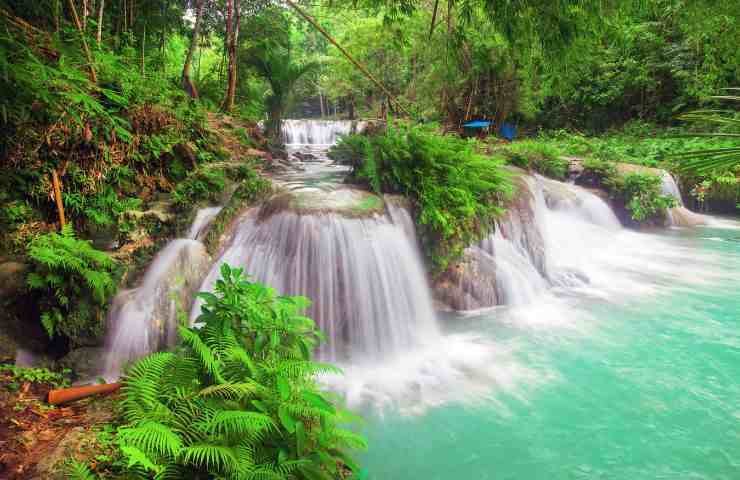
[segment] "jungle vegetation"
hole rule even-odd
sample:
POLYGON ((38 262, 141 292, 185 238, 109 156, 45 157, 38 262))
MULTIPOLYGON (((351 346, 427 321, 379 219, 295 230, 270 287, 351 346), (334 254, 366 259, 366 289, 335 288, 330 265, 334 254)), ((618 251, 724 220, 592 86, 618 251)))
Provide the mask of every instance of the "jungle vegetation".
MULTIPOLYGON (((235 191, 206 242, 212 250, 229 219, 244 205, 269 194, 270 184, 259 173, 282 151, 280 128, 283 118, 374 119, 377 131, 345 137, 331 154, 353 166, 352 179, 375 191, 405 194, 413 202, 431 272, 443 272, 468 244, 484 235, 515 192, 507 164, 562 180, 568 175, 568 157, 577 157, 629 211, 634 222, 648 221, 673 204, 661 192, 658 176, 643 173, 616 175, 615 164, 623 162, 667 169, 677 175, 690 207, 736 214, 740 198, 737 110, 732 108, 740 81, 740 2, 714 0, 448 0, 378 0, 302 2, 258 0, 0 0, 0 264, 23 264, 27 269, 23 284, 1 299, 0 330, 23 317, 57 356, 79 346, 99 345, 109 301, 119 288, 132 286, 154 253, 186 225, 196 207, 215 203, 227 192, 235 191), (475 118, 493 122, 492 136, 465 139, 462 124, 475 118), (516 127, 517 138, 510 144, 496 136, 504 122, 516 127)), ((93 465, 72 464, 77 477, 210 478, 347 478, 361 473, 348 454, 364 441, 343 427, 350 416, 316 386, 313 373, 334 368, 312 362, 312 352, 321 335, 300 312, 307 300, 285 297, 245 278, 242 272, 225 268, 216 295, 206 297, 205 329, 182 328, 179 349, 150 356, 129 369, 119 420, 106 435, 107 459, 93 465)))

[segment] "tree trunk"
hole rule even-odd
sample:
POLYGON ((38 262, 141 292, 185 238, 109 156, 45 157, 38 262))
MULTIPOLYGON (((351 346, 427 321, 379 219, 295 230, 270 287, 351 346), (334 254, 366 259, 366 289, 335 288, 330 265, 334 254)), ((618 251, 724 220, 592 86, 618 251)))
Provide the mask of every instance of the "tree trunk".
POLYGON ((267 133, 268 138, 276 140, 280 140, 281 131, 282 115, 282 107, 274 107, 268 112, 267 133))
POLYGON ((240 16, 239 0, 227 0, 227 7, 229 10, 227 16, 228 25, 227 26, 227 35, 228 39, 227 44, 228 61, 227 78, 227 90, 222 106, 222 110, 228 112, 234 108, 236 91, 237 77, 237 50, 239 30, 240 16))
POLYGON ((87 20, 88 14, 88 4, 87 0, 83 0, 82 3, 82 13, 83 17, 82 22, 82 27, 83 31, 86 31, 87 20))
POLYGON ((80 34, 84 52, 89 65, 90 75, 91 81, 95 84, 97 84, 97 77, 93 62, 92 56, 88 47, 82 27, 81 23, 76 10, 73 0, 67 0, 74 19, 77 28, 80 34))
POLYGON ((321 91, 319 89, 319 94, 320 108, 320 112, 321 118, 324 118, 325 116, 324 99, 321 91))
MULTIPOLYGON (((234 0, 226 0, 226 23, 225 27, 226 32, 225 43, 225 53, 228 58, 228 64, 227 69, 229 77, 230 75, 231 62, 230 51, 233 25, 234 5, 234 0)), ((227 110, 228 94, 228 88, 230 84, 230 76, 227 82, 227 90, 222 105, 222 110, 227 110)))
POLYGON ((102 30, 103 16, 104 6, 105 0, 101 0, 100 2, 98 14, 97 36, 96 37, 97 44, 99 48, 101 47, 102 35, 102 30))
POLYGON ((140 72, 141 76, 144 76, 145 72, 145 55, 146 33, 146 23, 145 21, 143 29, 143 33, 141 41, 141 51, 140 72))
POLYGON ((198 92, 190 77, 190 72, 192 61, 199 37, 200 26, 203 9, 205 4, 205 0, 198 0, 196 4, 196 12, 195 21, 190 44, 185 60, 182 73, 182 86, 191 98, 198 99, 198 92))

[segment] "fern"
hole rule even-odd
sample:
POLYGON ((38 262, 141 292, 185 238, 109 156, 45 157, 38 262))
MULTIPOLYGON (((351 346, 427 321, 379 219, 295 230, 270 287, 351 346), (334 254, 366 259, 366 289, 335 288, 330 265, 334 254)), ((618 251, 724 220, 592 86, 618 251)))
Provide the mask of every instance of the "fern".
POLYGON ((361 436, 339 427, 353 422, 356 418, 337 408, 327 395, 319 391, 314 379, 319 372, 340 372, 335 366, 311 361, 312 352, 321 337, 313 321, 300 314, 309 303, 307 299, 276 296, 272 289, 245 280, 241 270, 224 265, 214 294, 202 294, 205 303, 198 323, 204 324, 201 329, 181 328, 182 346, 174 353, 154 353, 130 367, 124 380, 124 415, 129 424, 120 430, 121 449, 131 468, 145 469, 159 478, 192 478, 206 476, 231 480, 336 478, 338 465, 355 470, 347 449, 365 448, 365 442, 361 436))
POLYGON ((28 255, 33 263, 33 272, 29 275, 27 283, 31 289, 39 292, 42 296, 40 303, 42 309, 41 322, 49 337, 62 334, 74 342, 80 342, 87 337, 96 337, 102 333, 101 313, 106 307, 107 301, 115 292, 116 286, 113 276, 115 262, 106 254, 93 248, 90 242, 78 239, 68 223, 59 233, 54 232, 37 237, 29 244, 28 255))
POLYGON ((70 460, 67 464, 65 470, 65 478, 72 480, 97 480, 97 477, 92 473, 87 465, 78 461, 74 460, 70 460))

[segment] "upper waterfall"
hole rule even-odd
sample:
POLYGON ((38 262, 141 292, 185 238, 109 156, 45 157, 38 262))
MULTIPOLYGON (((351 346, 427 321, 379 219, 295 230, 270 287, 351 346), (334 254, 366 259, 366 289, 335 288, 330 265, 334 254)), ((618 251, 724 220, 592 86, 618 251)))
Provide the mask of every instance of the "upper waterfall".
POLYGON ((364 122, 341 120, 317 120, 287 119, 282 121, 281 132, 284 142, 290 145, 322 145, 327 147, 335 143, 339 137, 353 132, 360 131, 364 128, 364 122))

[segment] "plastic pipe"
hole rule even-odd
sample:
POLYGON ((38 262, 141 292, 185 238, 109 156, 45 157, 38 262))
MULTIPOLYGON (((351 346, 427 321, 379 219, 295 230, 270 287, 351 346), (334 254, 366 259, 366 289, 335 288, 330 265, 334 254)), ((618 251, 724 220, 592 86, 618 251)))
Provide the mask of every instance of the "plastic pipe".
POLYGON ((75 387, 53 390, 49 391, 48 396, 48 403, 52 405, 56 405, 70 402, 82 399, 93 395, 110 393, 116 391, 122 386, 121 383, 113 383, 109 384, 104 384, 75 387))

